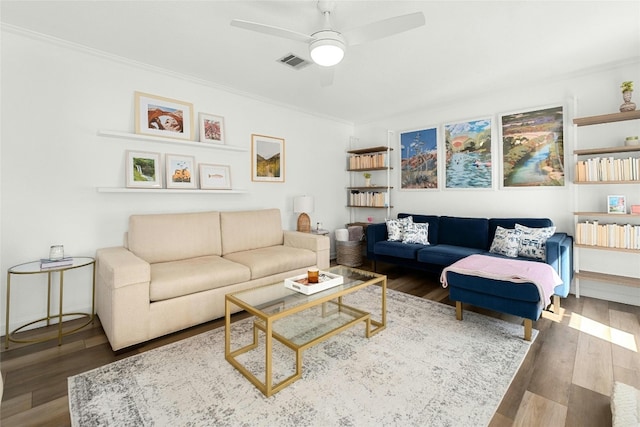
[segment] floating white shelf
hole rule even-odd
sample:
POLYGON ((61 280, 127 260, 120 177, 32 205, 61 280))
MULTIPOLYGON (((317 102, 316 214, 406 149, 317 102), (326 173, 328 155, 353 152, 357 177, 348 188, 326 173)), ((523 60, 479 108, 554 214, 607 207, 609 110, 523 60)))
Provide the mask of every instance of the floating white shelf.
POLYGON ((186 189, 172 189, 138 188, 103 187, 98 187, 97 191, 101 193, 151 193, 174 194, 204 194, 202 193, 211 194, 238 194, 247 193, 247 190, 241 189, 219 190, 186 189))
POLYGON ((132 140, 137 140, 155 142, 164 143, 166 144, 195 146, 201 148, 241 152, 246 152, 248 149, 231 145, 208 143, 186 140, 150 136, 110 130, 99 130, 98 135, 107 137, 132 140))

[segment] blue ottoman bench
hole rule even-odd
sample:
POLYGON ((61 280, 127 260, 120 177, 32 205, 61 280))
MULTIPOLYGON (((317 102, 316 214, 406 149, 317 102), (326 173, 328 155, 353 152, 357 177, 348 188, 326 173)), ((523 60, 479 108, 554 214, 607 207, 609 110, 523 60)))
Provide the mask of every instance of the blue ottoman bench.
POLYGON ((444 287, 450 287, 450 300, 456 301, 456 319, 462 320, 463 302, 472 305, 503 313, 524 317, 524 339, 530 341, 532 334, 532 322, 539 319, 543 310, 547 307, 553 297, 554 313, 559 311, 559 297, 554 294, 554 288, 563 282, 552 267, 547 264, 533 261, 513 260, 481 255, 471 255, 444 269, 441 276, 441 281, 444 287))

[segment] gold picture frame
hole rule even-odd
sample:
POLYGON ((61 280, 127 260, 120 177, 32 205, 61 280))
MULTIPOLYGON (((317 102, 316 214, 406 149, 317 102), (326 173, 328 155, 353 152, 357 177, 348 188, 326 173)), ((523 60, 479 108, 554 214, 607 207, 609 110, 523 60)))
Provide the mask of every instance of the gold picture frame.
POLYGON ((261 182, 276 182, 281 183, 285 182, 285 139, 256 134, 252 134, 251 152, 252 170, 252 181, 261 182))

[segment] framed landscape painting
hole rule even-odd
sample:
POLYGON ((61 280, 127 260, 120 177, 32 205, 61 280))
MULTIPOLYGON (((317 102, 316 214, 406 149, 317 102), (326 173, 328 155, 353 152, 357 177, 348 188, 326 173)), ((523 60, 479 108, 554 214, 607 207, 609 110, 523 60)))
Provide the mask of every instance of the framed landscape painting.
POLYGON ((231 189, 230 167, 227 165, 205 164, 199 164, 200 172, 200 189, 231 189))
POLYGON ((166 188, 183 189, 197 189, 197 183, 195 173, 195 158, 190 156, 168 154, 165 156, 166 172, 166 188))
POLYGON ((199 122, 200 142, 214 143, 219 144, 225 144, 224 135, 224 118, 220 116, 210 115, 211 114, 199 113, 199 122))
POLYGON ((131 151, 126 151, 126 187, 131 188, 162 188, 162 175, 160 162, 161 157, 160 153, 131 151))
POLYGON ((285 162, 284 149, 285 140, 281 138, 277 138, 263 135, 252 134, 252 142, 251 146, 252 160, 252 181, 263 182, 277 182, 284 183, 285 162))
POLYGON ((146 135, 188 140, 193 140, 193 105, 182 101, 139 92, 135 92, 135 127, 136 133, 146 135))
POLYGON ((446 188, 492 188, 492 127, 491 118, 480 119, 444 125, 446 160, 445 176, 446 188))
POLYGON ((565 186, 564 161, 564 135, 563 106, 552 107, 502 115, 500 124, 502 147, 503 187, 511 187, 565 186))
POLYGON ((401 190, 413 190, 434 189, 438 189, 438 179, 437 166, 438 162, 437 145, 437 128, 427 128, 425 129, 408 131, 400 133, 401 169, 400 184, 401 190))

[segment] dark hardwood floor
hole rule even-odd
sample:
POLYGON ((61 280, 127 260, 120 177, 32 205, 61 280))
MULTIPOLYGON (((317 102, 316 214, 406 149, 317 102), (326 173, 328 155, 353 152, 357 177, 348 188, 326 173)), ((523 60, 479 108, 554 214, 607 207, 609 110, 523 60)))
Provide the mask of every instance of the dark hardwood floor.
MULTIPOLYGON (((547 313, 533 325, 540 332, 492 420, 490 426, 611 426, 610 394, 614 381, 620 381, 640 388, 640 307, 616 303, 585 297, 577 299, 572 295, 562 301, 562 309, 560 314, 547 313)), ((4 350, 4 336, 0 360, 0 367, 4 384, 0 424, 5 427, 16 426, 70 426, 67 395, 67 377, 215 328, 223 326, 223 320, 216 320, 115 353, 111 349, 97 318, 94 324, 64 338, 62 346, 57 346, 56 340, 35 344, 11 344, 8 350, 4 350)), ((388 275, 388 288, 448 304, 448 291, 440 286, 436 276, 382 265, 378 271, 388 275)), ((464 310, 474 310, 490 316, 521 324, 523 319, 466 306, 464 310)), ((43 328, 22 334, 35 337, 48 331, 43 328)))

